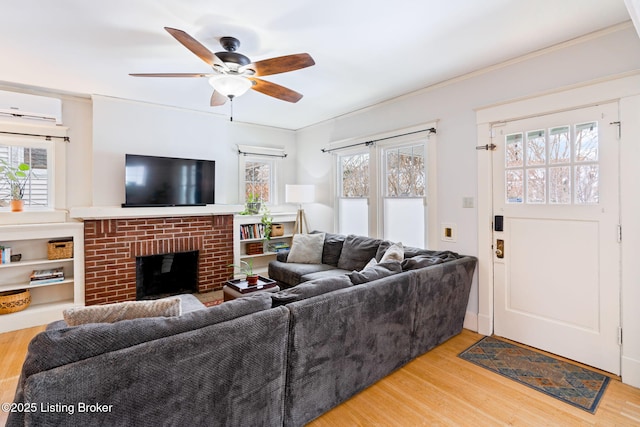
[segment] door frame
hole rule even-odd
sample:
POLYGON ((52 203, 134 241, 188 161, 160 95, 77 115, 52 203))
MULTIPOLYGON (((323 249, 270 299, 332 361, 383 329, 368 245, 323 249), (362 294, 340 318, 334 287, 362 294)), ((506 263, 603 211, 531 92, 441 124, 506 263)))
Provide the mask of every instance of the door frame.
MULTIPOLYGON (((593 106, 607 102, 618 102, 623 98, 629 96, 634 89, 640 87, 640 75, 635 72, 558 89, 551 92, 483 107, 476 109, 477 147, 490 146, 494 141, 491 134, 491 125, 501 122, 524 119, 544 114, 555 113, 593 106)), ((493 250, 493 200, 492 155, 488 150, 477 149, 478 217, 478 307, 477 332, 484 335, 492 335, 494 330, 494 317, 493 250)))

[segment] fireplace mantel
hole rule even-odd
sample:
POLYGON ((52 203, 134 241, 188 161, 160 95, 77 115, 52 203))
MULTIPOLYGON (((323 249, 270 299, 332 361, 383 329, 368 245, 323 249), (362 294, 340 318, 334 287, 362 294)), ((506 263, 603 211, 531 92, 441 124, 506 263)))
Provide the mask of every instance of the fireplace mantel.
POLYGON ((244 205, 212 204, 214 205, 198 206, 162 207, 137 207, 125 208, 118 206, 75 207, 70 209, 70 217, 74 219, 85 220, 108 219, 146 218, 165 217, 195 216, 210 215, 233 215, 239 213, 244 209, 244 205))

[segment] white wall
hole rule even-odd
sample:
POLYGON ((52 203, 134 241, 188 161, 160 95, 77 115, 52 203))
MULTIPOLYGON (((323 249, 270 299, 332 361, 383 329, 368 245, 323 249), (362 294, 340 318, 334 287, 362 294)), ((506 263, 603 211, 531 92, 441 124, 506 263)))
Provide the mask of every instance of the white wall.
MULTIPOLYGON (((317 206, 307 209, 310 222, 323 224, 327 230, 333 229, 331 156, 319 152, 331 141, 362 137, 437 120, 438 216, 437 223, 456 223, 458 228, 457 243, 439 242, 439 249, 446 249, 472 255, 478 255, 478 232, 476 147, 477 143, 475 108, 513 99, 532 96, 566 86, 590 81, 640 68, 640 41, 632 25, 626 24, 614 29, 554 48, 478 73, 458 79, 298 131, 298 178, 301 183, 315 183, 321 190, 322 198, 317 206), (476 209, 462 208, 462 198, 471 195, 476 201, 476 209)), ((470 316, 478 314, 478 285, 474 279, 468 310, 470 316)))
POLYGON ((218 115, 176 108, 101 96, 93 96, 93 127, 92 206, 118 206, 124 202, 124 162, 126 153, 160 156, 206 159, 216 161, 216 204, 238 204, 238 184, 239 178, 237 144, 271 147, 284 147, 288 157, 282 161, 280 180, 282 188, 278 194, 284 194, 284 183, 294 182, 296 158, 295 133, 289 130, 232 122, 218 115))

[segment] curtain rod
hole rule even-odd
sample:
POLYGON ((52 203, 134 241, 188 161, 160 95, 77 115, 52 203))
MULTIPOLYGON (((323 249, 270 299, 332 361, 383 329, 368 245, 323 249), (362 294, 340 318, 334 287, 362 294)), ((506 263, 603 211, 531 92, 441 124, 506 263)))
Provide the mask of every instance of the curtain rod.
POLYGON ((238 154, 245 155, 243 156, 251 155, 260 156, 271 157, 286 158, 288 155, 286 153, 280 154, 282 155, 272 154, 255 153, 249 152, 244 152, 240 150, 238 150, 238 154))
POLYGON ((399 137, 410 135, 423 132, 437 133, 436 129, 432 126, 431 128, 414 131, 382 138, 367 141, 363 142, 335 148, 331 149, 321 149, 322 152, 327 153, 334 151, 361 145, 370 146, 377 142, 399 137))
POLYGON ((70 142, 70 140, 68 136, 62 136, 48 135, 38 134, 20 133, 16 132, 0 131, 0 133, 5 134, 13 135, 26 136, 38 137, 42 137, 49 141, 53 138, 57 138, 62 139, 66 142, 70 142))

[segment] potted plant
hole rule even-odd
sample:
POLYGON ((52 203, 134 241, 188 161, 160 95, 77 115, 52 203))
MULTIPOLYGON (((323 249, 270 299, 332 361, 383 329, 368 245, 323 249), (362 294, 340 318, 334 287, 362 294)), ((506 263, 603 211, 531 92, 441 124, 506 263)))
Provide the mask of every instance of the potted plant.
POLYGON ((259 276, 258 274, 253 272, 252 260, 247 261, 240 261, 240 265, 230 264, 229 267, 233 267, 237 269, 242 274, 244 274, 249 285, 250 286, 254 286, 258 284, 259 276))
POLYGON ((263 224, 264 228, 264 239, 266 240, 270 240, 272 233, 272 224, 273 218, 270 213, 269 209, 265 206, 264 208, 263 206, 263 213, 261 219, 261 223, 263 224))
POLYGON ((247 197, 245 204, 245 213, 251 215, 255 215, 259 213, 262 205, 260 197, 254 193, 250 193, 247 197))
POLYGON ((25 163, 21 163, 16 166, 14 166, 4 159, 0 159, 0 178, 3 182, 3 187, 7 186, 9 187, 11 200, 10 204, 12 212, 18 212, 23 210, 23 200, 24 190, 29 176, 30 166, 25 163))

